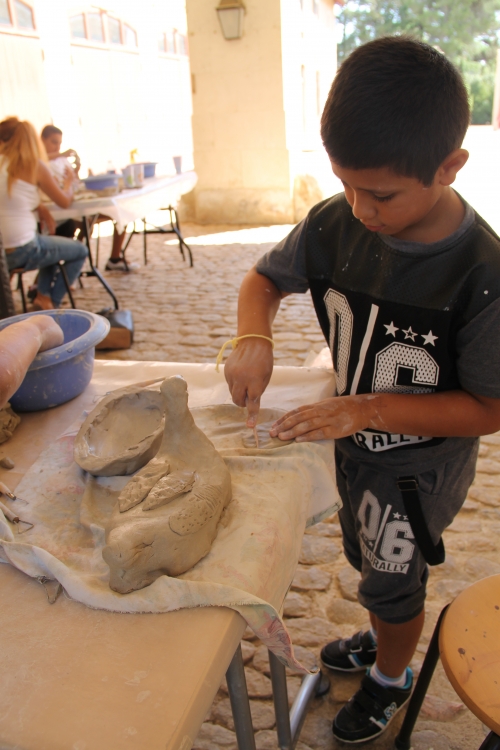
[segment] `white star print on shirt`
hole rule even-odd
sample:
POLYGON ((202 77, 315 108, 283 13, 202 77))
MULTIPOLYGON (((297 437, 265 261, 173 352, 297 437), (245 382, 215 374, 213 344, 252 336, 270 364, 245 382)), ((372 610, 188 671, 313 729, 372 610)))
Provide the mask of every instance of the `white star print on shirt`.
POLYGON ((415 338, 418 334, 415 332, 413 332, 411 326, 407 329, 408 330, 403 329, 403 333, 405 334, 405 339, 406 339, 410 338, 414 343, 415 339, 415 338))
POLYGON ((435 347, 435 345, 434 341, 438 339, 438 337, 432 334, 432 333, 431 329, 427 335, 421 335, 424 340, 424 345, 426 344, 430 344, 435 347))
POLYGON ((399 328, 395 327, 393 321, 388 325, 384 324, 384 326, 387 329, 386 334, 387 335, 391 334, 394 337, 399 328))

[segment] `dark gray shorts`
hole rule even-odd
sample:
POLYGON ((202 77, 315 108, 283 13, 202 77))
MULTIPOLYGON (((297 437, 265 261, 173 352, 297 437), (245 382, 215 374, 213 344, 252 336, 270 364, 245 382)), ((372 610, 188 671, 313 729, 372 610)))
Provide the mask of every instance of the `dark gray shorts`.
MULTIPOLYGON (((397 477, 375 471, 373 466, 349 458, 337 450, 337 483, 343 506, 339 513, 343 534, 344 551, 348 560, 363 575, 358 590, 358 599, 363 606, 382 620, 391 623, 404 623, 416 617, 423 610, 428 574, 427 565, 416 543, 406 515, 400 490, 396 483, 397 477)), ((432 539, 436 545, 445 528, 450 524, 466 499, 467 492, 474 478, 477 455, 477 446, 472 451, 467 450, 438 468, 417 475, 420 501, 432 539)))

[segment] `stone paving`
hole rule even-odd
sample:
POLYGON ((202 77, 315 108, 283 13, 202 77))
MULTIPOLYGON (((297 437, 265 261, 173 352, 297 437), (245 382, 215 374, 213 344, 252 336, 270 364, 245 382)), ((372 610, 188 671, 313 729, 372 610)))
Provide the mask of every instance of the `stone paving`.
MULTIPOLYGON (((244 229, 185 226, 185 237, 193 237, 194 269, 183 264, 177 248, 154 236, 148 243, 149 264, 135 273, 104 272, 117 292, 122 307, 132 309, 137 330, 134 343, 130 350, 98 353, 99 358, 213 362, 222 342, 235 334, 237 291, 243 275, 261 255, 287 231, 282 227, 244 229)), ((334 638, 349 634, 367 626, 367 616, 356 600, 357 573, 351 569, 342 553, 339 524, 334 516, 305 533, 300 564, 285 605, 285 617, 300 659, 309 664, 317 660, 321 645, 334 638)), ((498 540, 500 532, 500 434, 482 438, 477 476, 463 509, 445 534, 447 557, 445 564, 430 570, 427 623, 411 667, 418 671, 440 609, 471 582, 500 571, 498 540)), ((439 665, 413 737, 413 750, 474 750, 484 737, 482 724, 461 704, 439 665)), ((309 295, 286 298, 275 323, 276 357, 278 364, 302 365, 309 351, 320 351, 324 346, 309 295)), ((264 647, 248 633, 243 645, 258 750, 277 748, 269 679, 269 668, 264 647)), ((331 718, 356 689, 361 675, 331 675, 330 694, 313 702, 298 745, 299 750, 331 750, 345 746, 335 742, 331 733, 331 718)), ((236 740, 227 693, 223 685, 193 747, 199 750, 236 750, 236 740)), ((96 279, 85 280, 85 290, 75 292, 78 306, 95 311, 109 304, 96 279)), ((368 746, 378 750, 389 750, 402 718, 397 717, 387 732, 368 746)), ((143 263, 139 240, 135 237, 128 253, 129 259, 143 263)), ((297 675, 289 675, 289 693, 292 700, 301 681, 297 675)), ((110 240, 102 240, 101 259, 106 258, 110 240)))

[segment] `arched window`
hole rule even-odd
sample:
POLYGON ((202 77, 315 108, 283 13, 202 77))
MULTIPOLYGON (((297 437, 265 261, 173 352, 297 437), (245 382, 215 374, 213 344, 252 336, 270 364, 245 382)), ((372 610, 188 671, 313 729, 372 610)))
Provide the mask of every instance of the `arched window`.
MULTIPOLYGON (((74 44, 84 40, 92 45, 111 47, 121 46, 133 49, 138 48, 138 40, 137 33, 134 28, 120 19, 102 10, 88 10, 71 16, 69 20, 71 37, 74 44)), ((19 3, 20 0, 13 0, 19 3)))
POLYGON ((163 32, 159 35, 158 44, 159 51, 168 55, 188 56, 187 37, 174 29, 170 29, 169 31, 163 32))
POLYGON ((23 0, 0 0, 0 31, 8 29, 12 31, 15 30, 31 33, 36 30, 35 18, 33 8, 31 4, 23 0))

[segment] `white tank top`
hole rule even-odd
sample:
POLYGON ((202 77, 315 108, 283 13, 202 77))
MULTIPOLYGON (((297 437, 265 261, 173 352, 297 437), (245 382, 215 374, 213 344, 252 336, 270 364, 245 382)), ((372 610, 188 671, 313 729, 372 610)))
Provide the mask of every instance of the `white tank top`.
POLYGON ((10 196, 7 189, 8 179, 6 159, 0 156, 0 235, 1 233, 4 248, 13 248, 22 246, 34 239, 37 231, 37 220, 34 212, 40 203, 40 199, 37 186, 18 179, 13 182, 10 196))

